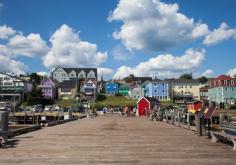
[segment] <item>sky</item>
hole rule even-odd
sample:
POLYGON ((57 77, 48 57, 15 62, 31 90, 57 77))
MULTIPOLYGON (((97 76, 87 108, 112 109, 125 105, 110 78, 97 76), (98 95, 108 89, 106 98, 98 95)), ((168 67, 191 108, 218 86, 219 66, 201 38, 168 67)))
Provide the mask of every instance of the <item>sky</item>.
POLYGON ((235 8, 236 4, 236 0, 131 0, 47 0, 0 0, 0 71, 5 72, 10 72, 18 74, 36 72, 40 74, 50 73, 55 67, 97 67, 99 76, 103 75, 107 80, 112 78, 119 79, 131 74, 138 76, 148 76, 162 78, 176 78, 185 73, 192 73, 194 77, 204 76, 209 77, 213 77, 223 74, 234 75, 236 72, 236 23, 235 18, 236 12, 235 8))

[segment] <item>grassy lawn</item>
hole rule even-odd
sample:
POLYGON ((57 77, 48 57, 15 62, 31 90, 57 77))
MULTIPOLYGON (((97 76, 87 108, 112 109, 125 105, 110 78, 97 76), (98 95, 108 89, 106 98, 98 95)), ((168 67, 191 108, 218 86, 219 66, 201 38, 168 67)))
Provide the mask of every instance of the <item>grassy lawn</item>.
POLYGON ((96 101, 93 106, 97 108, 112 106, 136 106, 136 102, 138 101, 131 99, 129 99, 123 96, 107 96, 104 100, 100 101, 96 101))
POLYGON ((63 108, 68 107, 77 107, 77 100, 75 99, 69 99, 67 100, 58 100, 57 99, 56 104, 63 108))
POLYGON ((172 106, 177 104, 173 103, 173 101, 161 101, 161 105, 162 107, 167 106, 172 106))

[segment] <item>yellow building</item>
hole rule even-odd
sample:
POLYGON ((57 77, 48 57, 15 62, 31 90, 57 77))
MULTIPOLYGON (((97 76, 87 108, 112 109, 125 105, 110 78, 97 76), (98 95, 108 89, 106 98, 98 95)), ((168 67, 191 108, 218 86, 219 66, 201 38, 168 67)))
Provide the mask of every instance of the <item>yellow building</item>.
POLYGON ((183 103, 187 101, 195 99, 196 100, 200 100, 200 94, 199 90, 201 86, 199 85, 201 85, 199 81, 195 79, 191 80, 179 79, 167 79, 168 82, 170 87, 170 97, 177 103, 183 103))
POLYGON ((59 84, 58 91, 58 98, 61 99, 71 99, 76 97, 77 93, 77 84, 75 80, 66 80, 64 81, 59 84))

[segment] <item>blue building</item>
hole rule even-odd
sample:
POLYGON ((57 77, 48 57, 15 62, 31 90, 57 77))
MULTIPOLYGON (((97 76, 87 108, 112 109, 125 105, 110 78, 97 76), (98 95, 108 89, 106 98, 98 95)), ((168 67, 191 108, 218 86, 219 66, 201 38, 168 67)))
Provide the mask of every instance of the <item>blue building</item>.
POLYGON ((105 88, 106 94, 112 95, 116 95, 114 94, 118 93, 118 84, 117 84, 113 82, 108 82, 107 84, 106 82, 105 88))
POLYGON ((152 82, 148 82, 145 87, 145 96, 147 97, 151 97, 156 98, 161 101, 166 101, 170 100, 169 93, 169 91, 168 82, 163 81, 158 79, 154 80, 152 82))

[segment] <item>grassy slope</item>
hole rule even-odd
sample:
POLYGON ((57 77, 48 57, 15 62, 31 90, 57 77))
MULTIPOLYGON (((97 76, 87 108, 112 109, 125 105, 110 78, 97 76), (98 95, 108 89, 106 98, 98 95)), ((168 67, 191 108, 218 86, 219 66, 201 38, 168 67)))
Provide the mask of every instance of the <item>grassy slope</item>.
POLYGON ((60 100, 56 101, 56 104, 63 108, 66 107, 77 107, 77 101, 74 99, 69 99, 67 100, 60 100))
POLYGON ((136 106, 136 102, 138 101, 131 99, 129 99, 123 96, 107 96, 106 99, 105 99, 102 101, 96 101, 94 106, 97 107, 112 106, 136 106))

